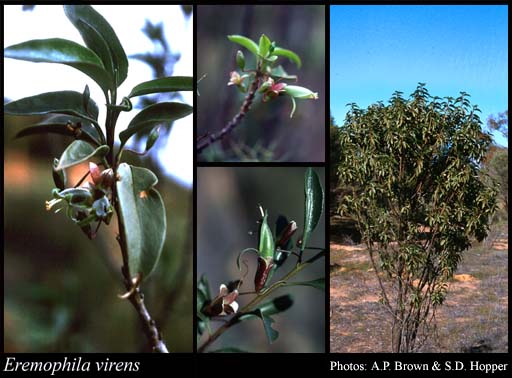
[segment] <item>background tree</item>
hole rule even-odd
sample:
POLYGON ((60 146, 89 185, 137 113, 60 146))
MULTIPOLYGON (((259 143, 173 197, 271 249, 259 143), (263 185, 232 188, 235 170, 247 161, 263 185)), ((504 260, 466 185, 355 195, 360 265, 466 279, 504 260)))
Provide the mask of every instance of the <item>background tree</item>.
MULTIPOLYGON (((508 217, 508 147, 504 147, 495 145, 490 150, 485 160, 486 168, 489 175, 498 183, 499 187, 498 198, 501 203, 500 209, 504 210, 499 212, 500 216, 508 217)), ((489 129, 498 131, 507 138, 508 136, 508 110, 488 117, 487 122, 489 129)))
POLYGON ((330 170, 330 199, 331 209, 330 214, 334 213, 337 206, 336 202, 336 196, 338 185, 337 166, 338 166, 341 153, 339 138, 339 129, 336 123, 334 118, 331 112, 330 119, 330 163, 331 161, 330 170))
POLYGON ((487 121, 488 125, 491 129, 496 130, 500 132, 506 137, 508 137, 508 110, 503 111, 505 112, 498 113, 498 115, 492 115, 488 117, 487 121))
POLYGON ((491 143, 491 137, 482 131, 477 107, 471 105, 464 92, 457 98, 431 97, 421 82, 409 99, 404 99, 401 92, 395 92, 388 105, 376 103, 363 110, 353 103, 340 130, 341 157, 338 169, 341 185, 354 187, 353 191, 341 197, 340 212, 354 217, 367 247, 381 290, 381 301, 390 313, 392 321, 392 352, 410 352, 416 350, 431 332, 436 310, 444 301, 449 281, 473 239, 482 240, 487 235, 490 216, 494 213, 496 192, 481 170, 481 163, 491 143))

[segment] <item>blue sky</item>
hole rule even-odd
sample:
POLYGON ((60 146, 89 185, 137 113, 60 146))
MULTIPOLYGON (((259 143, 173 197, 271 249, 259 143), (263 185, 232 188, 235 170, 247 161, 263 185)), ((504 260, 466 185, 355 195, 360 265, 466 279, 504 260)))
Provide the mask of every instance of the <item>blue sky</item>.
MULTIPOLYGON (((484 6, 480 5, 454 6, 399 5, 393 6, 362 6, 340 5, 331 7, 331 42, 330 64, 331 74, 331 111, 339 125, 343 122, 347 109, 346 104, 354 101, 362 108, 380 100, 387 102, 395 90, 400 90, 407 96, 414 90, 419 82, 425 82, 430 93, 437 96, 457 96, 461 90, 469 93, 471 102, 482 110, 481 118, 484 123, 489 115, 504 111, 508 108, 508 6, 484 6)), ((495 135, 497 143, 507 145, 507 140, 499 135, 495 135)))

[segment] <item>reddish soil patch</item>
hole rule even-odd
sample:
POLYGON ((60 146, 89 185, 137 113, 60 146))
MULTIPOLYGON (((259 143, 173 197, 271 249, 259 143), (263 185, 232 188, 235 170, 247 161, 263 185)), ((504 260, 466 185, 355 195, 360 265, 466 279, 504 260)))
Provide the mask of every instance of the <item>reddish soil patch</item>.
MULTIPOLYGON (((437 312, 437 334, 426 342, 420 351, 425 352, 450 352, 473 351, 474 345, 484 345, 483 352, 508 352, 508 235, 505 231, 506 236, 493 241, 488 248, 483 244, 474 247, 466 252, 465 256, 449 286, 448 295, 444 303, 437 312)), ((343 353, 390 352, 390 317, 384 306, 379 303, 380 289, 367 252, 363 245, 353 246, 332 243, 331 248, 330 309, 331 318, 330 327, 331 352, 343 353)))

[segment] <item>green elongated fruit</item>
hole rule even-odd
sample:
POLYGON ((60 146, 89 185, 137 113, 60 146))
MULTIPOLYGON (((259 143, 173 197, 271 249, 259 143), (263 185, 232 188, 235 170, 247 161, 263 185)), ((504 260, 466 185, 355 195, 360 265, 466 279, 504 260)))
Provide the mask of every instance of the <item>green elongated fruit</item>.
POLYGON ((272 232, 268 224, 268 213, 260 207, 260 211, 262 212, 263 216, 261 223, 259 237, 259 248, 258 267, 256 272, 254 281, 255 285, 255 291, 258 292, 265 286, 274 263, 273 259, 275 247, 272 232))
MULTIPOLYGON (((275 247, 272 232, 268 224, 268 214, 269 213, 265 212, 261 223, 259 235, 259 253, 262 258, 266 259, 273 256, 275 247)), ((262 211, 261 207, 260 208, 262 211)))

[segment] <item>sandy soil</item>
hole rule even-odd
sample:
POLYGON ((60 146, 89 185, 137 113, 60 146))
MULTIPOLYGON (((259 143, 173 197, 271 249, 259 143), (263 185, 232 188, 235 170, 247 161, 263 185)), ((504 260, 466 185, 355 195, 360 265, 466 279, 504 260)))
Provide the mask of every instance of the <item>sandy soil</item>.
MULTIPOLYGON (((447 298, 437 313, 437 336, 431 338, 420 351, 425 352, 508 352, 508 232, 503 230, 493 240, 474 247, 466 253, 464 259, 449 286, 447 298)), ((365 248, 361 245, 344 245, 334 238, 331 247, 330 308, 331 313, 330 332, 331 352, 349 353, 380 352, 390 352, 390 318, 385 308, 379 302, 380 289, 365 248)))

